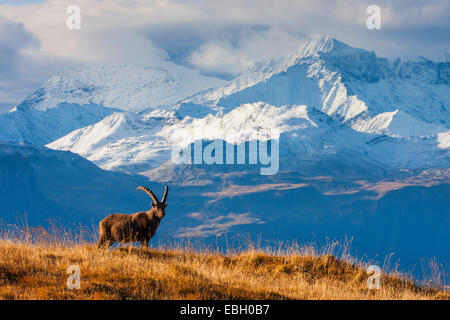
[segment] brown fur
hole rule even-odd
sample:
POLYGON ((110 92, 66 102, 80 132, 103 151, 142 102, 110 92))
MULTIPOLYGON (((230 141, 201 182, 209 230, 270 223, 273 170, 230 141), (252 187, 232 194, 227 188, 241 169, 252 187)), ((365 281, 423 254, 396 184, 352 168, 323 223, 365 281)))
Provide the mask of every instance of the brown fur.
POLYGON ((168 186, 166 186, 164 195, 161 202, 159 202, 155 195, 148 189, 144 187, 138 187, 138 190, 143 190, 153 199, 152 208, 148 211, 131 214, 121 214, 117 213, 109 215, 100 222, 99 227, 99 234, 98 247, 104 247, 108 248, 116 242, 124 243, 135 242, 140 242, 144 247, 148 248, 149 241, 154 235, 161 221, 165 214, 165 209, 167 205, 165 202, 167 198, 168 186))

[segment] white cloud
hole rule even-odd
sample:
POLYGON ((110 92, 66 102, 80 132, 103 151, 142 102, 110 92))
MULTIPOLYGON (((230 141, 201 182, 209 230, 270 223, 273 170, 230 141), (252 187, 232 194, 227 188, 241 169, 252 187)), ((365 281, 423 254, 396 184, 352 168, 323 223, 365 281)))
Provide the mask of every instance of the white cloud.
POLYGON ((36 57, 26 54, 26 50, 33 50, 39 47, 39 40, 26 30, 22 24, 9 21, 0 16, 0 113, 7 111, 16 105, 18 101, 23 99, 33 90, 42 83, 43 79, 47 78, 56 68, 58 61, 44 57, 36 57))
MULTIPOLYGON (((140 33, 157 28, 163 32, 165 26, 181 25, 194 28, 198 24, 220 26, 224 29, 234 25, 245 26, 267 26, 272 31, 260 34, 268 37, 266 42, 279 40, 269 35, 276 33, 282 38, 291 39, 293 35, 314 33, 327 34, 356 45, 360 43, 365 45, 370 41, 364 41, 365 37, 373 37, 381 48, 383 38, 375 37, 376 32, 369 33, 365 27, 367 16, 366 9, 373 1, 363 0, 324 0, 320 1, 298 0, 230 0, 226 1, 212 0, 161 0, 157 1, 131 0, 100 1, 92 0, 48 0, 47 2, 20 6, 0 6, 0 13, 12 21, 23 23, 26 29, 34 34, 40 41, 39 53, 47 55, 81 60, 105 58, 106 53, 94 55, 87 53, 81 43, 83 38, 93 46, 101 33, 106 36, 101 40, 107 47, 123 39, 124 35, 134 34, 135 41, 142 44, 142 51, 153 52, 154 47, 140 33), (66 30, 66 7, 73 4, 80 5, 82 16, 82 31, 66 30)), ((384 38, 389 38, 390 28, 393 36, 401 30, 405 32, 429 28, 448 32, 450 3, 445 0, 434 0, 415 2, 403 0, 394 1, 380 0, 376 2, 381 9, 384 38)), ((260 53, 278 48, 283 51, 284 47, 292 45, 289 41, 277 42, 270 46, 261 41, 251 40, 254 45, 261 44, 263 50, 247 48, 244 52, 244 57, 252 56, 249 60, 257 60, 260 53)), ((203 44, 203 48, 198 50, 199 55, 207 50, 218 54, 218 47, 230 53, 241 55, 243 50, 230 50, 228 44, 219 43, 218 39, 211 39, 211 44, 203 44)), ((369 50, 378 47, 376 43, 369 50)), ((240 45, 246 46, 245 42, 241 41, 240 45)), ((111 52, 113 58, 117 53, 111 52)), ((126 45, 121 48, 126 50, 126 45)))
POLYGON ((254 62, 242 53, 226 44, 209 43, 202 46, 196 51, 192 53, 188 59, 189 63, 207 72, 216 72, 236 74, 241 72, 253 66, 254 62))
POLYGON ((108 30, 92 32, 80 37, 79 44, 80 60, 110 63, 154 64, 167 59, 167 54, 163 49, 155 47, 149 39, 140 33, 132 30, 112 29, 108 30))
POLYGON ((209 42, 201 46, 190 54, 187 60, 190 64, 203 71, 210 72, 218 72, 236 75, 247 70, 257 62, 279 57, 285 56, 298 47, 302 37, 298 35, 293 35, 279 27, 274 27, 263 31, 242 34, 240 38, 238 46, 233 46, 229 41, 215 42, 209 42))
POLYGON ((39 48, 28 49, 28 53, 34 55, 42 55, 79 61, 104 61, 124 63, 144 63, 147 55, 151 61, 157 57, 161 59, 165 57, 164 51, 153 46, 150 40, 144 37, 140 28, 150 24, 159 6, 148 6, 140 5, 140 1, 106 1, 84 0, 73 1, 55 0, 50 0, 44 3, 33 4, 21 6, 0 6, 0 12, 9 19, 22 24, 40 40, 39 48), (69 30, 66 26, 66 21, 69 16, 66 12, 67 6, 77 4, 81 10, 81 30, 69 30))

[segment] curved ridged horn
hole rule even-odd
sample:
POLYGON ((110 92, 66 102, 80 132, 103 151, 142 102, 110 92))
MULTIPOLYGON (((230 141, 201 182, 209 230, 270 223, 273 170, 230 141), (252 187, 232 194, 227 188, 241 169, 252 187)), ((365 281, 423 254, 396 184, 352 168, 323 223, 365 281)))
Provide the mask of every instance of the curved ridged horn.
POLYGON ((157 198, 153 192, 149 189, 146 187, 140 186, 135 190, 142 190, 148 194, 153 200, 155 204, 158 204, 159 202, 157 198))
POLYGON ((162 198, 162 201, 160 202, 165 203, 168 195, 168 185, 166 185, 165 188, 164 194, 162 198))

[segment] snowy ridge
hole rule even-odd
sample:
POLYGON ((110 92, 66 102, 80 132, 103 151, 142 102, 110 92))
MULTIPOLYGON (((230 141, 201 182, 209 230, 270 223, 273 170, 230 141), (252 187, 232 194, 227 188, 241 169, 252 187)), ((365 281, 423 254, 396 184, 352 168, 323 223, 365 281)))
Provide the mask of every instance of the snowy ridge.
POLYGON ((350 53, 354 50, 360 50, 362 53, 364 50, 349 47, 345 44, 327 36, 323 37, 313 37, 307 40, 295 51, 290 54, 285 58, 282 58, 257 64, 253 69, 231 81, 230 83, 220 88, 208 90, 204 93, 199 94, 185 100, 185 102, 200 103, 206 104, 217 103, 224 97, 253 86, 265 80, 278 73, 285 72, 288 68, 300 63, 302 58, 319 57, 324 54, 328 54, 336 56, 340 54, 350 53))
POLYGON ((433 124, 417 120, 406 113, 397 109, 397 110, 390 112, 385 112, 377 115, 372 118, 362 119, 356 122, 352 127, 356 130, 362 132, 382 134, 394 137, 427 137, 434 136, 446 130, 444 126, 437 124, 433 124))
POLYGON ((26 108, 31 105, 34 109, 44 110, 57 107, 60 102, 83 104, 96 103, 107 107, 134 111, 166 105, 174 104, 198 91, 225 84, 223 80, 213 77, 202 76, 196 71, 168 62, 164 62, 160 65, 156 66, 101 64, 72 65, 53 76, 37 91, 22 102, 17 108, 26 108))
POLYGON ((266 139, 279 139, 281 133, 296 130, 310 130, 318 126, 309 118, 306 106, 276 107, 263 103, 255 103, 241 106, 224 115, 209 115, 200 119, 186 117, 181 120, 173 118, 164 119, 116 113, 91 126, 77 130, 47 146, 52 149, 67 150, 78 153, 106 169, 117 169, 128 162, 130 168, 134 164, 139 164, 138 168, 153 169, 170 159, 172 148, 176 146, 186 146, 200 139, 209 140, 222 139, 228 143, 237 144, 250 140, 261 139, 261 127, 267 135, 266 139))
POLYGON ((46 110, 41 110, 33 108, 24 109, 20 108, 5 114, 0 115, 0 141, 8 142, 33 144, 40 146, 55 140, 77 129, 97 122, 109 115, 118 110, 109 108, 94 104, 81 105, 68 103, 60 103, 58 107, 46 110))
POLYGON ((131 113, 114 113, 95 124, 76 130, 65 136, 47 145, 50 149, 71 151, 79 154, 103 168, 108 170, 123 169, 126 171, 137 172, 142 171, 147 169, 149 165, 154 166, 158 166, 169 159, 170 151, 170 146, 164 138, 158 136, 158 130, 162 129, 162 124, 167 123, 167 119, 141 116, 131 113), (163 158, 160 153, 164 153, 163 158))
POLYGON ((424 140, 413 140, 400 137, 377 141, 378 134, 360 133, 347 126, 343 126, 326 115, 306 106, 284 106, 278 107, 264 103, 243 104, 226 114, 208 115, 201 119, 186 117, 181 120, 172 117, 166 118, 158 118, 116 113, 93 125, 77 130, 46 146, 53 149, 68 150, 78 153, 105 169, 140 173, 160 167, 170 159, 172 149, 176 146, 186 146, 200 139, 207 140, 221 139, 232 144, 238 144, 251 140, 263 139, 280 139, 280 160, 284 169, 296 170, 303 161, 315 161, 337 156, 348 157, 348 161, 364 166, 369 170, 372 165, 383 163, 394 169, 407 168, 414 169, 421 168, 425 163, 431 167, 445 165, 449 155, 448 150, 443 153, 441 149, 437 149, 437 144, 444 147, 446 137, 442 136, 441 141, 432 136, 424 140))

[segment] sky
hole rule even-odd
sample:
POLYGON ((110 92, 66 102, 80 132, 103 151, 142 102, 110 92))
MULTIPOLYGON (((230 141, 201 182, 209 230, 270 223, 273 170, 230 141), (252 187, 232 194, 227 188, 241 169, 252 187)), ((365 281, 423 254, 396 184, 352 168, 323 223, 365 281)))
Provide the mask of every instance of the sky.
POLYGON ((379 56, 391 58, 398 57, 412 59, 421 56, 438 61, 448 61, 450 56, 450 0, 321 0, 317 1, 303 0, 149 0, 0 0, 0 113, 6 112, 34 91, 55 72, 65 65, 78 62, 110 63, 157 64, 164 59, 196 69, 205 74, 230 79, 251 67, 257 62, 286 55, 298 47, 305 37, 315 35, 329 35, 350 45, 373 51, 379 56), (81 30, 68 30, 66 22, 70 15, 66 12, 69 5, 78 5, 81 11, 81 30), (368 6, 374 4, 380 7, 381 29, 369 30, 365 24, 369 16, 366 11, 368 6))

